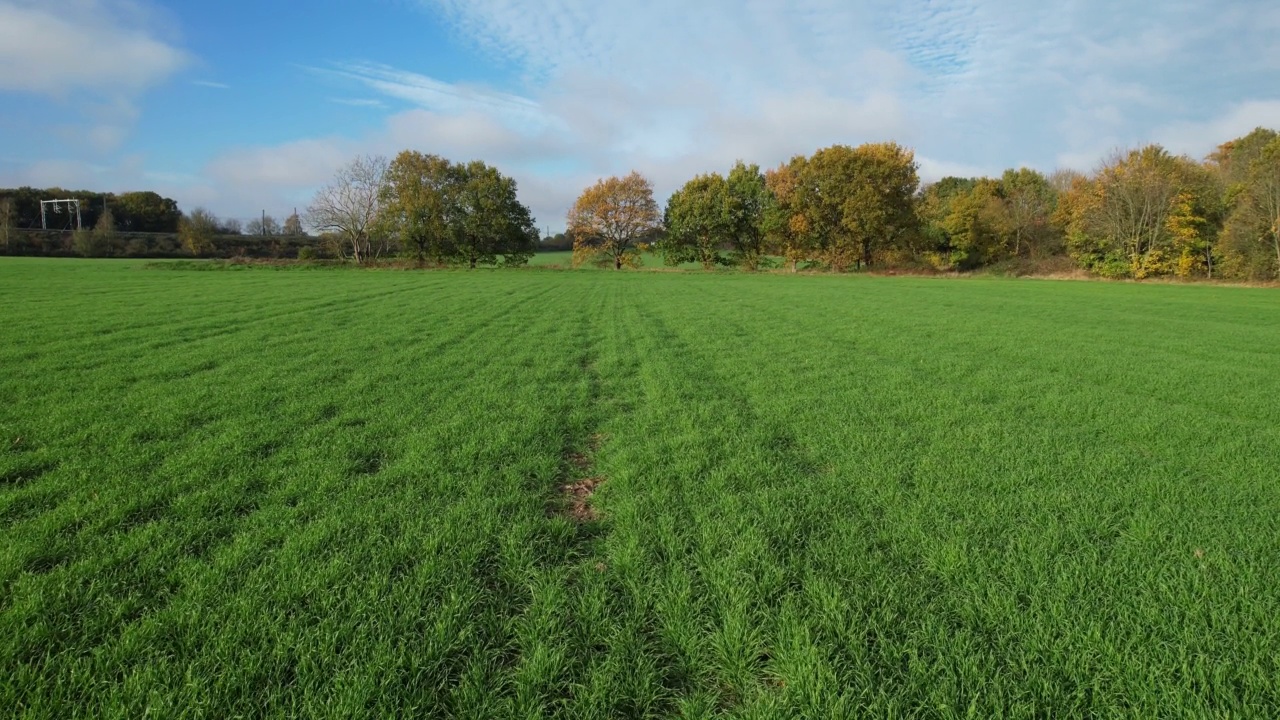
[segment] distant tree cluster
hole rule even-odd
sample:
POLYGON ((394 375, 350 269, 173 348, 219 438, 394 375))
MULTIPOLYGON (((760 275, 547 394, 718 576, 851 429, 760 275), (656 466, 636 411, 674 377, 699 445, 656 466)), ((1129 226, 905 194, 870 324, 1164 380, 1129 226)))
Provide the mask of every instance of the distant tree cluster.
POLYGON ((567 213, 565 233, 540 239, 530 210, 518 200, 516 182, 482 161, 461 162, 408 150, 393 159, 366 156, 353 160, 316 194, 304 218, 320 238, 306 241, 303 218, 295 211, 281 223, 265 213, 243 225, 197 207, 184 215, 173 200, 151 192, 102 194, 56 188, 0 190, 0 252, 97 256, 196 255, 275 257, 327 256, 367 263, 398 253, 422 266, 521 265, 539 250, 572 249, 574 265, 589 263, 617 269, 639 266, 643 251, 659 252, 668 264, 696 263, 707 269, 725 266, 754 270, 777 265, 839 272, 869 267, 965 271, 1003 264, 1035 266, 1042 261, 1067 262, 1102 277, 1142 279, 1154 277, 1280 279, 1280 132, 1261 128, 1220 146, 1203 161, 1171 154, 1158 145, 1113 153, 1091 174, 1008 169, 999 177, 948 177, 922 187, 913 151, 893 143, 830 146, 767 170, 739 161, 724 175, 715 172, 694 177, 659 206, 650 181, 638 173, 602 179, 584 190, 567 213), (81 199, 83 229, 71 236, 39 234, 41 199, 81 199))
POLYGON ((270 214, 244 225, 235 218, 219 218, 208 210, 198 207, 187 213, 182 212, 174 200, 150 191, 130 192, 119 194, 22 187, 15 189, 0 189, 0 253, 19 254, 73 254, 87 257, 166 257, 185 248, 187 254, 250 255, 257 257, 282 257, 290 254, 306 234, 301 219, 295 211, 281 226, 270 214), (56 210, 46 208, 47 233, 42 230, 41 201, 75 199, 80 201, 80 228, 76 228, 75 215, 63 204, 56 210), (269 237, 273 240, 263 243, 230 239, 242 235, 269 237))
MULTIPOLYGON (((0 190, 0 227, 7 229, 41 229, 41 200, 74 199, 80 201, 82 227, 86 229, 96 228, 103 213, 109 212, 114 226, 118 229, 130 232, 176 233, 180 214, 177 202, 151 191, 129 192, 119 194, 66 190, 58 187, 40 189, 28 187, 0 190)), ((74 229, 74 215, 67 213, 64 205, 62 213, 47 212, 48 229, 74 229)))
POLYGON ((362 263, 379 259, 394 248, 423 265, 463 265, 473 269, 481 265, 524 265, 538 248, 538 235, 530 210, 517 200, 517 182, 482 162, 457 163, 435 155, 404 150, 392 162, 380 157, 359 157, 340 170, 332 182, 317 193, 307 213, 313 226, 333 238, 340 255, 362 263))
POLYGON ((1111 155, 1091 176, 1063 170, 1048 176, 1028 168, 1010 169, 997 178, 946 178, 921 188, 913 152, 893 143, 830 146, 763 172, 739 161, 726 177, 716 173, 697 176, 671 195, 660 217, 648 181, 637 174, 604 180, 585 190, 566 218, 577 262, 600 261, 619 269, 636 264, 636 250, 647 241, 671 264, 697 262, 707 269, 724 265, 756 270, 777 257, 794 271, 801 266, 841 271, 863 267, 924 267, 939 271, 970 270, 1002 263, 1068 258, 1081 268, 1105 277, 1142 279, 1152 277, 1274 279, 1280 276, 1280 136, 1274 130, 1261 129, 1222 145, 1203 162, 1171 154, 1157 145, 1111 155))

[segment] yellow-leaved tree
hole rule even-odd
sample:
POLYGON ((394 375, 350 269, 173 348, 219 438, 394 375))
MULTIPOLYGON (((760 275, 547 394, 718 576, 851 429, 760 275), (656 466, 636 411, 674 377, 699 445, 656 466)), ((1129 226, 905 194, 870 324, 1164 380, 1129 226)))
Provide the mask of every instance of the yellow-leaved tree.
POLYGON ((639 258, 636 245, 653 235, 661 228, 661 212, 654 198, 650 181, 634 171, 624 177, 612 177, 601 180, 584 191, 570 210, 567 217, 567 231, 574 241, 573 265, 578 266, 589 260, 612 265, 616 269, 639 266, 639 258))

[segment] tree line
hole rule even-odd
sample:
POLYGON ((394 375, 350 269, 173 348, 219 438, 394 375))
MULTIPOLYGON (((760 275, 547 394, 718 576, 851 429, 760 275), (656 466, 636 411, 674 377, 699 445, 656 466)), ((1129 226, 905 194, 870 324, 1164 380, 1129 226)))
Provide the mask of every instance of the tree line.
POLYGON ((1139 279, 1153 277, 1268 279, 1280 278, 1280 134, 1261 128, 1219 147, 1203 161, 1171 154, 1157 144, 1111 155, 1090 175, 1063 170, 1047 175, 1028 168, 1009 169, 999 177, 947 178, 921 187, 913 151, 893 143, 831 146, 764 171, 739 161, 729 172, 698 175, 671 195, 663 210, 654 199, 650 182, 637 173, 602 180, 584 191, 567 215, 567 237, 573 241, 574 261, 622 268, 639 264, 639 252, 656 249, 670 265, 695 262, 706 268, 732 266, 753 270, 779 261, 794 271, 802 266, 840 272, 865 267, 971 270, 1003 263, 1029 263, 1062 258, 1103 277, 1139 279))
MULTIPOLYGON (((79 201, 82 226, 90 228, 96 226, 104 213, 109 213, 114 229, 130 232, 176 233, 181 214, 177 202, 150 191, 128 192, 119 194, 47 188, 20 187, 0 190, 0 227, 7 229, 38 229, 42 227, 41 212, 41 201, 73 199, 79 201)), ((74 229, 74 213, 68 213, 63 205, 60 212, 47 211, 49 230, 74 229)))
MULTIPOLYGON (((1004 264, 1034 268, 1066 262, 1103 277, 1142 279, 1152 277, 1271 279, 1280 278, 1280 132, 1261 128, 1223 144, 1202 161, 1172 154, 1156 144, 1111 154, 1091 174, 1008 169, 998 177, 947 177, 922 187, 913 151, 892 142, 827 147, 767 169, 740 161, 725 174, 714 172, 693 177, 659 206, 650 181, 638 173, 602 179, 582 191, 566 216, 566 232, 540 241, 530 210, 518 200, 516 181, 481 161, 455 162, 437 155, 406 150, 390 160, 383 157, 357 157, 317 192, 304 217, 295 212, 282 223, 264 215, 243 226, 199 207, 184 215, 174 201, 149 191, 116 195, 45 189, 0 190, 0 251, 15 248, 14 231, 39 226, 39 199, 79 197, 86 229, 61 248, 82 255, 142 255, 180 251, 193 256, 330 257, 364 263, 399 255, 421 266, 521 265, 540 249, 572 249, 574 265, 592 263, 616 269, 638 266, 644 251, 660 253, 667 263, 755 270, 778 266, 840 272, 865 268, 965 271, 1004 264), (170 233, 177 247, 141 237, 144 232, 170 233), (246 234, 263 240, 242 242, 235 237, 246 234), (306 226, 320 235, 308 242, 306 226)), ((51 240, 28 235, 27 243, 49 249, 51 240)))
POLYGON ((300 215, 295 211, 281 223, 266 213, 244 224, 234 218, 221 218, 200 206, 184 214, 174 200, 150 191, 128 192, 120 194, 24 187, 15 189, 0 189, 0 254, 75 255, 86 257, 169 257, 217 255, 229 257, 295 257, 307 236, 300 215), (46 207, 42 221, 41 200, 79 200, 79 226, 75 210, 64 204, 46 207))
POLYGON ((530 210, 517 199, 517 182, 481 161, 458 163, 436 155, 404 150, 392 160, 381 157, 359 157, 339 171, 333 181, 318 191, 307 212, 311 226, 335 239, 339 256, 361 263, 376 260, 397 250, 421 265, 461 265, 472 268, 482 265, 523 265, 538 250, 539 237, 530 210))

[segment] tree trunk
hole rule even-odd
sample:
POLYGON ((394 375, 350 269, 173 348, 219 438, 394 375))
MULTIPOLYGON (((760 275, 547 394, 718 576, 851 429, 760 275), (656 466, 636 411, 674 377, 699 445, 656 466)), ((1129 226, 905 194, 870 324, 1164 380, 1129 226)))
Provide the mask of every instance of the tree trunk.
POLYGON ((1280 278, 1280 217, 1277 220, 1277 228, 1273 232, 1273 243, 1275 247, 1277 259, 1277 277, 1280 278))
POLYGON ((476 269, 477 264, 477 260, 475 256, 471 255, 469 259, 469 266, 472 270, 476 269))
POLYGON ((796 273, 798 269, 798 260, 793 257, 791 260, 791 272, 796 273))
POLYGON ((615 255, 615 270, 620 270, 622 267, 622 255, 615 255))

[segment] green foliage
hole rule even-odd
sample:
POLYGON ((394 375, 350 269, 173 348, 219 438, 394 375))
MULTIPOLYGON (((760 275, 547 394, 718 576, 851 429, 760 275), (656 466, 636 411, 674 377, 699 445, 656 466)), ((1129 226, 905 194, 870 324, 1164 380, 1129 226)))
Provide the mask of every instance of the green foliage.
POLYGON ((119 229, 135 232, 175 232, 179 230, 181 214, 175 201, 150 191, 127 192, 115 197, 110 202, 119 229))
POLYGON ((312 261, 318 258, 317 250, 313 247, 305 246, 300 248, 297 253, 297 259, 301 261, 312 261))
POLYGON ((876 253, 889 248, 917 232, 917 219, 914 198, 919 183, 913 153, 893 143, 863 145, 856 148, 838 145, 819 150, 808 158, 798 157, 773 173, 773 192, 779 208, 764 222, 783 252, 792 263, 811 257, 838 271, 873 262, 876 253))
POLYGON ((737 161, 727 177, 729 234, 732 246, 732 263, 751 272, 768 266, 766 235, 766 217, 773 204, 774 200, 767 187, 765 177, 758 165, 737 161))
POLYGON ((454 163, 438 156, 404 151, 389 165, 382 194, 384 206, 382 218, 383 231, 398 235, 407 253, 420 263, 461 264, 474 268, 481 264, 524 265, 537 249, 538 235, 533 219, 527 207, 518 201, 515 181, 482 162, 454 163))
MULTIPOLYGON (((131 192, 117 196, 112 193, 106 193, 58 188, 41 188, 22 187, 13 189, 0 189, 0 208, 6 205, 11 209, 12 228, 39 229, 41 225, 40 200, 63 199, 76 199, 80 201, 82 224, 88 228, 96 225, 105 206, 111 209, 117 228, 129 232, 176 232, 179 214, 176 201, 151 192, 131 192)), ((64 214, 49 218, 51 229, 63 229, 72 217, 64 214)))
POLYGON ((0 259, 0 368, 0 530, 0 702, 21 717, 807 717, 1257 717, 1280 705, 1276 644, 1280 626, 1277 458, 1280 453, 1280 310, 1270 290, 1116 284, 679 274, 545 273, 188 272, 138 273, 128 263, 0 259), (597 519, 579 523, 563 516, 565 485, 603 477, 589 503, 597 519))
POLYGON ((983 179, 975 182, 968 191, 957 194, 949 204, 949 211, 942 221, 941 226, 946 236, 946 250, 951 268, 959 269, 971 269, 1003 258, 1006 247, 1005 242, 1009 222, 1000 182, 983 179))
POLYGON ((706 270, 723 263, 721 252, 731 241, 734 232, 729 185, 723 176, 714 173, 696 177, 671 196, 667 203, 664 219, 666 234, 659 246, 667 264, 674 266, 686 262, 697 262, 706 270))

